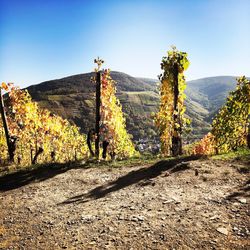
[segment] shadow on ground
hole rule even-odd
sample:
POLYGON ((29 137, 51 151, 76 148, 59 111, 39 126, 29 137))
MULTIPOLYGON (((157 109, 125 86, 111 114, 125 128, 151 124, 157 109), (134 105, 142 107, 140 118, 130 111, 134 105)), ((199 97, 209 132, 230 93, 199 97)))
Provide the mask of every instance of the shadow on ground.
POLYGON ((250 180, 249 180, 243 184, 243 185, 238 188, 238 190, 232 193, 225 198, 228 200, 232 200, 236 199, 240 197, 250 197, 250 180))
POLYGON ((149 167, 144 167, 138 170, 129 172, 129 173, 113 181, 103 185, 101 185, 91 190, 87 193, 80 195, 74 196, 59 204, 59 205, 63 205, 73 203, 82 203, 87 202, 93 199, 97 199, 105 197, 108 194, 119 190, 131 185, 138 183, 138 184, 147 181, 151 180, 162 174, 163 172, 167 171, 167 175, 177 172, 186 170, 190 168, 188 162, 188 161, 194 160, 200 158, 196 156, 191 156, 189 157, 183 157, 185 158, 166 160, 160 161, 153 165, 149 167))
POLYGON ((12 173, 7 174, 0 177, 0 191, 6 191, 16 189, 20 187, 24 186, 33 182, 38 182, 43 181, 47 179, 52 178, 57 175, 65 172, 71 169, 76 168, 84 167, 84 165, 81 165, 80 162, 71 162, 69 163, 54 163, 48 164, 38 165, 30 169, 22 170, 12 173))

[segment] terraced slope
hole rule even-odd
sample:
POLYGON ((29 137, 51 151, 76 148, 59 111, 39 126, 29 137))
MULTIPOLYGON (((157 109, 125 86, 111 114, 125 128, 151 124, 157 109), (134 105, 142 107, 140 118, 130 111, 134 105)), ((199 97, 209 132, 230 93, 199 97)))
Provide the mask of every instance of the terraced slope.
MULTIPOLYGON (((32 97, 38 102, 40 106, 47 108, 53 112, 58 114, 70 120, 78 125, 85 134, 94 126, 94 112, 95 106, 94 93, 95 89, 94 84, 89 81, 93 73, 86 73, 44 82, 37 85, 33 85, 27 88, 32 97)), ((151 114, 157 111, 159 103, 159 97, 157 84, 158 80, 143 78, 136 78, 123 73, 115 71, 111 73, 112 78, 117 82, 117 95, 121 102, 127 121, 127 127, 129 131, 134 137, 135 140, 147 137, 154 137, 157 133, 154 126, 151 114)), ((188 82, 186 92, 187 97, 186 102, 187 108, 186 115, 192 119, 193 133, 191 138, 199 138, 209 131, 209 125, 211 118, 223 103, 229 91, 235 88, 235 77, 227 76, 223 77, 210 77, 188 82)))

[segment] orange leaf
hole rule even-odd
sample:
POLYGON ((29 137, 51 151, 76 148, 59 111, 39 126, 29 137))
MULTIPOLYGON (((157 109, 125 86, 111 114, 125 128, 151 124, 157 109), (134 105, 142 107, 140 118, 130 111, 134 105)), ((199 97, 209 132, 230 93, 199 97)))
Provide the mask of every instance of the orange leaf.
POLYGON ((8 91, 8 85, 6 83, 2 82, 1 88, 7 91, 8 91))

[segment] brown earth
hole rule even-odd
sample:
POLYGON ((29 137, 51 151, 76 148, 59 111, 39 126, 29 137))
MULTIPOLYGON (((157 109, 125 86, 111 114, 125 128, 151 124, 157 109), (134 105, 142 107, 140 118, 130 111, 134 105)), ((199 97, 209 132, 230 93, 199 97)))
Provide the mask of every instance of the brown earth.
POLYGON ((250 180, 243 162, 235 161, 223 161, 207 159, 193 160, 185 158, 180 160, 159 161, 153 165, 114 168, 106 167, 85 168, 79 165, 68 167, 59 164, 57 168, 27 171, 0 177, 0 249, 93 249, 220 249, 250 249, 249 200, 250 180))

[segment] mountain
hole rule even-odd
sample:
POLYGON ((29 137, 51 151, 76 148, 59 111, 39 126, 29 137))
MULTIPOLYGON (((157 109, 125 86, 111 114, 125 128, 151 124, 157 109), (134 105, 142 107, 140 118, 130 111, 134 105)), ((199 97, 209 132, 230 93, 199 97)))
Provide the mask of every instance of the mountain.
MULTIPOLYGON (((82 132, 87 133, 90 129, 94 127, 95 99, 94 95, 95 85, 89 80, 95 73, 86 73, 44 82, 27 88, 33 99, 42 107, 46 108, 59 115, 73 122, 81 128, 82 132)), ((117 83, 117 96, 121 103, 125 114, 128 130, 133 136, 135 140, 142 138, 154 137, 157 133, 151 116, 152 112, 157 112, 159 101, 158 87, 157 86, 158 81, 154 79, 140 78, 133 77, 124 73, 112 71, 111 76, 117 83)), ((235 77, 227 76, 219 76, 199 79, 194 81, 187 82, 187 86, 186 93, 187 97, 186 102, 187 108, 186 115, 192 119, 193 132, 192 138, 201 137, 210 130, 209 125, 211 118, 223 103, 229 91, 234 89, 236 84, 235 77)))
POLYGON ((193 99, 197 99, 198 103, 200 101, 202 105, 204 105, 210 112, 215 111, 220 107, 221 107, 225 100, 229 92, 229 91, 233 90, 236 86, 237 80, 236 82, 236 77, 232 76, 219 76, 215 77, 211 77, 195 80, 188 82, 188 87, 189 93, 192 98, 193 99), (206 98, 201 98, 201 96, 195 97, 192 93, 197 93, 201 94, 201 95, 206 98))
POLYGON ((194 134, 200 137, 202 136, 210 130, 210 125, 209 125, 221 106, 223 105, 230 91, 234 90, 236 86, 237 81, 235 76, 217 76, 215 77, 209 77, 191 81, 187 82, 187 87, 185 91, 187 98, 186 102, 187 108, 186 112, 190 117, 193 120, 194 134))

